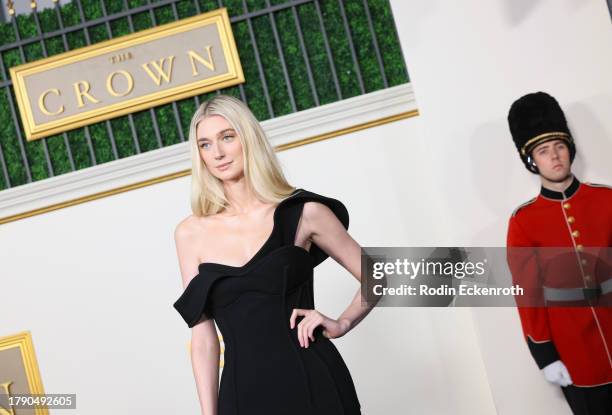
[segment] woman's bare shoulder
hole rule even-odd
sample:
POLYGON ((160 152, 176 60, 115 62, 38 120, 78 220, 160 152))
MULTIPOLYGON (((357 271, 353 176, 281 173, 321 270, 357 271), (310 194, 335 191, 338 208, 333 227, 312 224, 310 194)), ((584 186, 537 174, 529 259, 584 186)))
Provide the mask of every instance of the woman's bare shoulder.
POLYGON ((188 285, 192 278, 197 274, 203 242, 204 240, 201 222, 202 218, 194 215, 189 215, 178 223, 175 228, 174 237, 184 288, 188 285))
POLYGON ((179 240, 192 239, 196 237, 200 237, 204 234, 208 234, 215 227, 211 225, 215 220, 218 215, 216 214, 205 216, 198 216, 191 214, 183 219, 176 225, 175 232, 175 239, 179 240))
POLYGON ((176 239, 180 239, 189 238, 193 236, 197 231, 197 227, 199 224, 199 218, 192 214, 181 220, 176 226, 174 234, 176 239))
POLYGON ((196 271, 198 264, 201 263, 206 256, 205 252, 209 250, 211 245, 215 240, 215 227, 210 225, 211 220, 214 220, 214 215, 202 217, 194 215, 189 215, 178 223, 175 228, 174 237, 181 268, 184 269, 183 276, 184 282, 188 283, 188 277, 192 276, 196 271))

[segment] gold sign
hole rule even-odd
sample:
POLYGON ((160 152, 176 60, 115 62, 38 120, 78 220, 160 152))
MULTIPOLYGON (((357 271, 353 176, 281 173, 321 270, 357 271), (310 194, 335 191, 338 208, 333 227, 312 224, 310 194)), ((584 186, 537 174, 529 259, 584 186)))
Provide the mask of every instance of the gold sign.
POLYGON ((22 413, 41 415, 45 415, 49 413, 48 409, 44 406, 31 410, 21 410, 14 407, 11 403, 11 397, 26 395, 44 394, 38 366, 33 346, 31 334, 28 330, 11 336, 0 337, 0 415, 18 415, 22 413))
POLYGON ((11 76, 26 136, 29 141, 141 110, 245 82, 226 7, 217 10, 113 39, 44 59, 10 68, 11 76))

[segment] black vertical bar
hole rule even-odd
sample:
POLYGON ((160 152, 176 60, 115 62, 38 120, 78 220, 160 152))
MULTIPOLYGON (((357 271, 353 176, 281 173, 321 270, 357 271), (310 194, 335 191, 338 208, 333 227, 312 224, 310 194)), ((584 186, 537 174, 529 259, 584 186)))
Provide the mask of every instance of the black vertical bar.
POLYGON ((385 72, 384 65, 380 51, 378 43, 377 36, 374 29, 371 16, 369 9, 368 0, 362 0, 368 24, 369 29, 372 36, 376 57, 378 62, 384 85, 384 89, 388 87, 388 81, 385 72))
MULTIPOLYGON (((8 96, 9 101, 9 105, 11 112, 11 117, 12 117, 22 158, 26 172, 27 181, 32 183, 32 178, 30 168, 28 161, 27 156, 23 142, 23 139, 17 119, 17 114, 15 108, 15 106, 10 89, 10 87, 6 87, 6 92, 8 96)), ((2 68, 3 73, 5 69, 2 59, 0 59, 0 63, 2 68)))
MULTIPOLYGON (((0 163, 2 170, 5 184, 7 189, 11 187, 11 181, 8 172, 7 166, 2 147, 2 143, 0 141, 0 163)), ((8 84, 4 87, 1 88, 4 93, 4 88, 6 88, 6 92, 10 95, 10 84, 8 84)), ((1 77, 3 81, 5 80, 4 65, 2 65, 2 72, 1 77)), ((0 52, 0 63, 4 64, 3 63, 2 55, 0 52)))
POLYGON ((0 144, 0 165, 2 165, 2 174, 4 177, 4 183, 6 183, 6 188, 9 189, 11 188, 11 180, 8 175, 8 171, 6 167, 6 161, 4 161, 4 153, 2 150, 2 144, 0 144))
MULTIPOLYGON (((67 41, 63 19, 59 10, 59 2, 57 2, 54 7, 59 26, 60 26, 61 33, 64 49, 66 52, 70 49, 67 41)), ((93 165, 97 165, 95 154, 88 126, 85 126, 84 129, 87 143, 90 154, 90 158, 93 165)), ((64 142, 67 152, 72 171, 76 171, 76 167, 67 134, 64 131, 63 136, 64 142)))
MULTIPOLYGON (((154 109, 150 107, 149 111, 152 119, 154 129, 158 143, 158 148, 162 148, 163 144, 161 139, 161 135, 157 121, 156 115, 154 109)), ((154 12, 154 7, 149 0, 147 0, 147 4, 149 8, 149 15, 152 23, 154 27, 158 25, 156 19, 154 12)))
POLYGON ((201 9, 199 3, 199 1, 198 0, 194 0, 194 5, 196 9, 196 13, 199 14, 201 14, 201 9))
MULTIPOLYGON (((178 127, 179 135, 181 142, 185 142, 185 136, 183 131, 182 124, 180 119, 180 115, 176 101, 172 100, 172 105, 175 117, 175 121, 178 127)), ((173 12, 173 14, 175 21, 178 21, 179 19, 178 13, 176 5, 176 1, 172 1, 171 5, 173 12)))
MULTIPOLYGON (((32 9, 32 14, 33 14, 38 33, 40 37, 40 43, 42 48, 43 56, 44 58, 48 57, 46 46, 42 37, 42 31, 40 26, 40 22, 38 16, 37 8, 36 7, 32 9)), ((41 138, 46 161, 48 166, 48 170, 51 177, 55 176, 54 171, 50 157, 48 148, 47 137, 41 138)))
MULTIPOLYGON (((405 60, 403 51, 397 30, 397 27, 394 23, 391 28, 392 29, 395 36, 395 39, 398 45, 402 59, 402 63, 405 63, 405 60)), ((406 64, 402 65, 402 71, 406 79, 409 79, 406 64)), ((393 11, 390 5, 388 3, 388 7, 389 13, 391 17, 390 21, 396 22, 396 21, 393 15, 393 11)))
MULTIPOLYGON (((287 86, 287 90, 292 108, 292 112, 296 112, 297 110, 295 99, 293 94, 291 81, 288 73, 285 60, 281 42, 277 29, 274 14, 272 11, 268 15, 273 33, 277 49, 278 55, 280 59, 281 63, 281 67, 283 71, 283 75, 287 86)), ((265 0, 266 7, 270 7, 269 0, 265 0)))
MULTIPOLYGON (((15 106, 11 92, 9 87, 7 91, 12 116, 20 148, 28 182, 32 182, 32 176, 23 141, 23 136, 22 136, 17 117, 15 106)), ((19 42, 19 50, 21 58, 22 63, 26 63, 25 55, 21 44, 21 40, 16 21, 16 15, 14 14, 11 19, 12 24, 15 34, 17 42, 19 42)), ((5 71, 3 59, 0 59, 0 63, 2 64, 2 69, 3 75, 5 71)))
MULTIPOLYGON (((194 0, 194 4, 196 9, 196 13, 199 14, 201 14, 201 9, 198 0, 194 0)), ((201 104, 199 97, 199 95, 195 95, 194 98, 194 99, 196 103, 196 110, 198 109, 201 104)))
MULTIPOLYGON (((239 88, 239 92, 242 100, 247 106, 248 104, 246 96, 244 89, 244 87, 242 83, 241 82, 238 86, 239 88)), ((224 7, 223 2, 222 0, 217 0, 217 3, 219 7, 220 8, 224 7)))
POLYGON ((336 91, 338 99, 339 101, 343 98, 336 71, 332 52, 329 44, 328 37, 325 27, 323 17, 318 0, 315 0, 314 2, 316 10, 320 24, 320 28, 322 32, 323 36, 324 44, 330 67, 332 73, 332 77, 336 91))
MULTIPOLYGON (((157 26, 157 23, 155 15, 154 10, 155 7, 151 4, 150 0, 147 0, 147 4, 149 8, 149 15, 151 20, 153 24, 153 26, 157 26)), ((194 0, 197 1, 199 0, 194 0)))
POLYGON ((340 12, 347 37, 351 54, 355 68, 356 73, 360 89, 361 94, 365 93, 364 85, 360 69, 358 60, 357 59, 350 29, 347 19, 343 3, 343 0, 337 0, 340 8, 340 12))
MULTIPOLYGON (((5 22, 9 20, 6 17, 4 9, 4 1, 0 1, 0 22, 5 22)), ((7 13, 8 11, 8 4, 7 6, 7 13)))
MULTIPOLYGON (((48 147, 46 138, 41 138, 42 145, 45 158, 47 165, 47 169, 50 176, 51 177, 55 176, 53 167, 50 159, 48 147)), ((13 27, 15 31, 16 40, 20 43, 19 48, 22 60, 23 63, 27 63, 21 42, 22 40, 16 22, 16 13, 12 18, 13 23, 13 27)), ((36 9, 32 9, 32 13, 34 16, 36 25, 40 35, 41 33, 37 14, 36 9)), ((44 43, 41 37, 41 44, 44 57, 47 57, 46 50, 44 43)), ((12 87, 15 88, 15 85, 12 87)))
POLYGON ((2 144, 0 141, 0 165, 2 169, 5 184, 7 189, 11 187, 11 183, 4 155, 2 148, 2 144))
MULTIPOLYGON (((119 159, 115 141, 114 134, 111 127, 110 120, 105 121, 107 131, 109 135, 112 149, 115 159, 119 159)), ((86 22, 81 2, 80 0, 75 0, 79 11, 81 23, 85 24, 86 22)), ((91 45, 91 42, 87 27, 84 27, 83 30, 86 40, 87 45, 91 45)))
POLYGON ((313 98, 315 102, 315 106, 319 106, 320 103, 315 83, 305 44, 301 27, 301 23, 298 16, 297 11, 295 6, 292 6, 292 12, 297 31, 299 41, 307 71, 307 74, 313 98))
MULTIPOLYGON (((219 8, 223 7, 223 3, 222 0, 217 0, 217 3, 219 8)), ((218 87, 215 92, 217 96, 221 95, 221 91, 218 87)))
MULTIPOLYGON (((247 20, 247 24, 251 41, 253 46, 256 63, 258 68, 259 74, 263 89, 270 118, 274 118, 274 111, 272 107, 269 94, 266 80, 265 76, 261 62, 257 45, 252 26, 251 18, 249 17, 247 20)), ((245 0, 242 0, 243 10, 245 14, 248 13, 247 5, 245 0)))
MULTIPOLYGON (((132 134, 133 141, 137 154, 141 153, 140 145, 138 139, 136 129, 134 123, 133 116, 130 112, 128 115, 128 120, 132 134)), ((105 4, 105 0, 100 0, 101 5, 106 24, 108 34, 110 39, 113 37, 112 32, 108 20, 108 15, 107 10, 105 4)), ((130 29, 130 33, 133 33, 134 31, 133 23, 131 14, 128 14, 128 24, 130 29)), ((124 0, 124 5, 127 11, 129 11, 127 0, 124 0)))
MULTIPOLYGON (((177 106, 175 101, 173 101, 172 106, 175 118, 175 122, 177 125, 179 134, 180 142, 184 142, 185 140, 179 115, 177 106)), ((153 20, 154 25, 157 26, 157 21, 151 7, 150 11, 150 15, 153 20)), ((173 9, 173 13, 176 21, 178 19, 175 2, 172 3, 173 9)), ((147 0, 147 4, 151 6, 151 0, 147 0)), ((157 124, 155 121, 155 125, 157 124)))

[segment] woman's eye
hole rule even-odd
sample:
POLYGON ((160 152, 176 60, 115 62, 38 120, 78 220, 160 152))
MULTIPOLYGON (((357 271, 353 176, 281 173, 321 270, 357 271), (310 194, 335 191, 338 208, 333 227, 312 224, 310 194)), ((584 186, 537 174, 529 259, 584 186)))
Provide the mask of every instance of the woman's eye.
POLYGON ((209 146, 209 143, 202 143, 200 146, 200 148, 209 148, 206 146, 209 146))
MULTIPOLYGON (((231 139, 235 136, 229 135, 227 135, 222 138, 224 139, 231 139)), ((228 141, 230 140, 225 140, 228 141)))

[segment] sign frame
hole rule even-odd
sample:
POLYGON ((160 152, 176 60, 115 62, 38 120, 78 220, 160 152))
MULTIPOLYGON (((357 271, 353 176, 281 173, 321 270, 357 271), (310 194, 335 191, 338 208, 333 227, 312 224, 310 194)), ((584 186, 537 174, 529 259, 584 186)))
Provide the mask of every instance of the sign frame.
MULTIPOLYGON (((0 337, 0 353, 5 350, 17 348, 19 350, 24 368, 30 394, 44 394, 44 389, 42 383, 40 372, 34 349, 31 332, 29 331, 23 331, 16 334, 0 337)), ((47 406, 39 406, 34 409, 35 415, 48 415, 49 412, 47 406)))
POLYGON ((208 92, 243 83, 245 79, 231 27, 227 8, 220 8, 212 11, 104 41, 57 55, 9 68, 27 142, 99 122, 208 92), (227 65, 227 72, 202 80, 166 89, 142 96, 76 114, 57 120, 36 124, 27 98, 25 80, 26 76, 43 72, 48 69, 55 68, 85 60, 89 58, 134 46, 199 27, 207 23, 214 23, 217 27, 227 65))

